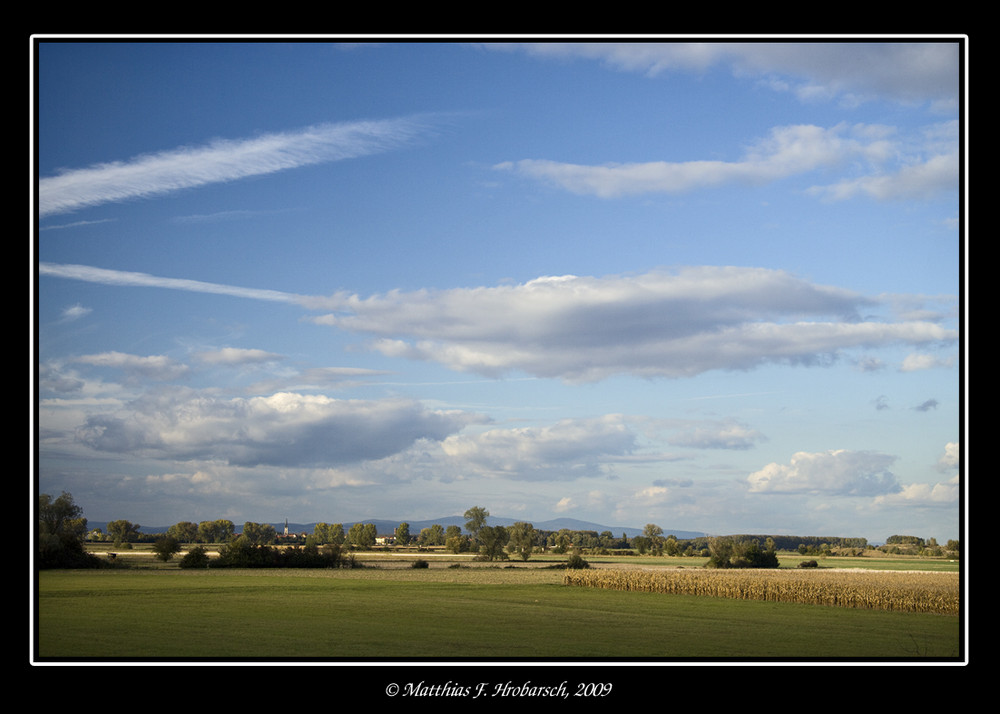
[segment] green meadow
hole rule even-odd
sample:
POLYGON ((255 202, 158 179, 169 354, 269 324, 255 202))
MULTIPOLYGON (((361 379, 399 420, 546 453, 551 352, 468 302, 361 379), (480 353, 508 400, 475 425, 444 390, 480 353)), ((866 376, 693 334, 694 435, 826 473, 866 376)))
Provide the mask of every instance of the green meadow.
POLYGON ((751 659, 948 660, 962 657, 960 617, 638 592, 622 592, 562 585, 563 571, 527 565, 455 567, 433 562, 428 568, 414 569, 404 566, 322 570, 187 570, 160 568, 86 571, 43 571, 38 574, 36 652, 40 661, 165 659, 364 660, 651 660, 751 659))

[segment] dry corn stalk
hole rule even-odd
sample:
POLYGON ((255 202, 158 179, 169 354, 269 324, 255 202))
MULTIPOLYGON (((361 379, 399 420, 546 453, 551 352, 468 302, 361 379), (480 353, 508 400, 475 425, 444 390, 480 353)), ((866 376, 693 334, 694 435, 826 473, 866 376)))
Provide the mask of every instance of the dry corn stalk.
POLYGON ((811 570, 619 570, 597 569, 569 571, 564 575, 564 584, 612 589, 676 594, 699 595, 745 599, 843 606, 847 607, 955 615, 959 614, 960 598, 960 579, 957 573, 879 571, 811 570))

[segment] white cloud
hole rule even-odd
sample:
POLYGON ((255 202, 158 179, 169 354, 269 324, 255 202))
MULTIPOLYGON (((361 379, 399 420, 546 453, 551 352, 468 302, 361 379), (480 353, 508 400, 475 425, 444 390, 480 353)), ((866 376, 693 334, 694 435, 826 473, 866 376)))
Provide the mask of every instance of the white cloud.
POLYGON ((221 399, 183 390, 146 394, 118 412, 91 414, 78 430, 78 440, 99 451, 184 461, 219 461, 238 466, 266 465, 300 467, 357 463, 398 453, 421 439, 442 440, 476 419, 470 415, 455 412, 433 411, 409 400, 360 401, 331 399, 326 396, 279 393, 264 397, 221 399))
POLYGON ((935 156, 920 163, 904 166, 894 173, 871 175, 842 181, 832 185, 811 188, 806 192, 831 201, 844 200, 863 195, 881 201, 913 199, 929 199, 947 192, 957 190, 959 178, 959 162, 957 152, 944 155, 935 156))
POLYGON ((938 463, 939 467, 943 469, 948 469, 957 468, 960 463, 960 445, 956 442, 951 442, 945 445, 945 451, 938 463))
POLYGON ((608 198, 647 193, 675 193, 733 183, 757 185, 842 162, 850 157, 879 158, 886 153, 885 138, 873 135, 864 127, 851 127, 843 124, 830 129, 807 125, 784 126, 773 129, 768 137, 751 146, 741 160, 732 162, 722 161, 653 162, 592 166, 541 160, 523 160, 498 164, 495 168, 515 171, 525 176, 550 182, 572 192, 608 198))
POLYGON ((651 39, 643 42, 563 43, 491 43, 483 46, 496 50, 519 51, 543 58, 598 60, 617 70, 642 73, 655 78, 669 72, 704 73, 716 67, 727 68, 737 75, 756 79, 766 86, 783 91, 792 91, 804 101, 826 100, 840 97, 847 103, 856 103, 877 97, 908 103, 919 102, 953 105, 959 93, 959 42, 926 42, 908 41, 877 43, 871 42, 767 42, 754 40, 743 42, 686 42, 651 39))
POLYGON ((772 463, 746 477, 752 493, 791 493, 872 496, 896 493, 901 489, 889 468, 896 459, 892 456, 866 451, 833 450, 819 453, 797 452, 787 464, 772 463))
POLYGON ((434 361, 453 369, 497 376, 514 370, 572 381, 592 381, 623 373, 647 377, 685 377, 716 369, 745 370, 767 363, 828 364, 841 350, 954 341, 958 333, 927 321, 877 322, 861 320, 858 315, 877 306, 877 301, 845 290, 812 284, 779 271, 731 267, 699 267, 633 276, 539 278, 520 285, 436 291, 394 292, 367 298, 342 294, 329 299, 336 311, 314 319, 317 323, 373 336, 372 347, 388 356, 434 361))
POLYGON ((952 132, 951 141, 947 141, 948 130, 929 130, 923 140, 928 146, 902 146, 903 140, 893 137, 894 130, 886 126, 842 123, 830 128, 807 125, 775 127, 768 136, 749 147, 738 161, 700 160, 682 162, 656 161, 623 164, 613 163, 596 166, 536 159, 501 162, 493 167, 549 183, 574 193, 608 198, 655 193, 672 194, 733 184, 760 185, 817 170, 839 167, 869 166, 870 174, 851 178, 830 186, 818 186, 807 189, 807 193, 829 200, 843 200, 862 194, 879 200, 922 199, 957 189, 959 176, 956 133, 952 132), (901 166, 889 172, 881 168, 886 162, 899 162, 901 166), (945 153, 923 156, 928 149, 945 153))
POLYGON ((726 449, 743 450, 752 448, 756 443, 764 438, 760 432, 733 419, 728 419, 717 422, 697 423, 687 425, 677 434, 668 439, 669 444, 676 446, 705 449, 726 449))
POLYGON ((877 496, 874 500, 875 505, 892 506, 924 506, 953 508, 957 505, 959 493, 959 479, 957 475, 948 481, 931 484, 920 483, 907 485, 895 493, 877 496))
POLYGON ((62 319, 64 322, 68 322, 80 319, 91 313, 93 309, 84 307, 81 305, 77 304, 64 309, 62 313, 62 319))
POLYGON ((313 319, 315 323, 371 336, 371 348, 391 357, 438 362, 454 370, 475 372, 494 377, 520 370, 535 376, 576 382, 597 381, 620 373, 644 377, 688 377, 712 370, 746 370, 770 363, 807 365, 832 363, 844 350, 955 343, 958 333, 939 324, 947 315, 925 311, 910 311, 921 319, 898 321, 863 320, 860 316, 900 302, 901 296, 874 298, 830 286, 818 285, 777 270, 724 266, 699 266, 634 275, 596 277, 546 276, 517 285, 439 290, 395 291, 369 297, 340 293, 327 297, 307 296, 73 265, 41 264, 39 274, 113 285, 159 287, 297 304, 306 309, 330 311, 313 319))
POLYGON ((112 351, 104 353, 76 357, 73 361, 98 367, 107 367, 121 370, 130 377, 160 380, 171 380, 185 375, 188 371, 188 367, 164 355, 141 356, 112 351))
POLYGON ((481 433, 453 435, 442 441, 441 447, 450 469, 472 472, 486 476, 538 480, 564 480, 605 475, 604 464, 630 454, 636 447, 635 435, 629 430, 619 415, 609 415, 601 418, 580 420, 567 419, 550 426, 529 428, 493 429, 481 433))
POLYGON ((186 147, 133 158, 127 161, 101 164, 81 169, 67 170, 55 176, 41 178, 38 182, 39 214, 40 218, 108 203, 156 196, 213 183, 226 182, 321 163, 354 158, 395 148, 411 140, 424 131, 423 122, 413 118, 323 124, 287 132, 268 134, 241 140, 218 140, 201 147, 186 147))
POLYGON ((577 507, 571 497, 563 497, 557 502, 553 508, 553 511, 557 513, 563 513, 572 511, 577 507))
POLYGON ((904 372, 920 371, 935 368, 947 368, 952 366, 954 360, 940 358, 932 355, 924 354, 911 354, 904 358, 900 368, 904 372))
POLYGON ((267 352, 263 350, 234 348, 227 347, 215 350, 200 352, 195 357, 204 363, 216 365, 235 365, 268 363, 283 359, 282 355, 267 352))

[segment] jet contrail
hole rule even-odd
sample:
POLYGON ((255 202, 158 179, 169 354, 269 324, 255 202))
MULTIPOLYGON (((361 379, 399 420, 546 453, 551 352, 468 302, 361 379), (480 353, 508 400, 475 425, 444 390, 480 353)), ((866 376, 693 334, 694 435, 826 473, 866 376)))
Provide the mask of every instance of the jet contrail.
POLYGON ((39 275, 65 278, 116 286, 156 287, 194 292, 218 294, 251 299, 299 304, 306 302, 307 297, 278 291, 231 286, 194 280, 159 277, 145 273, 111 270, 81 265, 44 263, 40 263, 38 267, 39 275))
POLYGON ((394 119, 323 124, 289 132, 267 134, 243 140, 219 140, 200 147, 187 147, 136 157, 127 161, 99 164, 86 168, 70 170, 38 180, 39 217, 43 217, 107 203, 154 196, 208 184, 235 180, 315 164, 353 158, 389 150, 406 143, 425 130, 425 123, 415 118, 394 119))

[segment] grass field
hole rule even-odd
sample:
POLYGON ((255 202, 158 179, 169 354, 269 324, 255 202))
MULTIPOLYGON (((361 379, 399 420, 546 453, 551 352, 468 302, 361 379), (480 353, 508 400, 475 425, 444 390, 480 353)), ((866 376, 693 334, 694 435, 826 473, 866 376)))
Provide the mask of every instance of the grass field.
POLYGON ((950 660, 962 657, 961 617, 644 592, 628 592, 562 585, 564 572, 535 566, 453 568, 434 562, 427 569, 412 569, 402 564, 347 570, 180 570, 171 566, 108 571, 44 571, 38 574, 36 655, 41 659, 268 659, 403 660, 425 658, 448 661, 479 660, 593 659, 690 660, 721 658, 753 659, 950 660))

